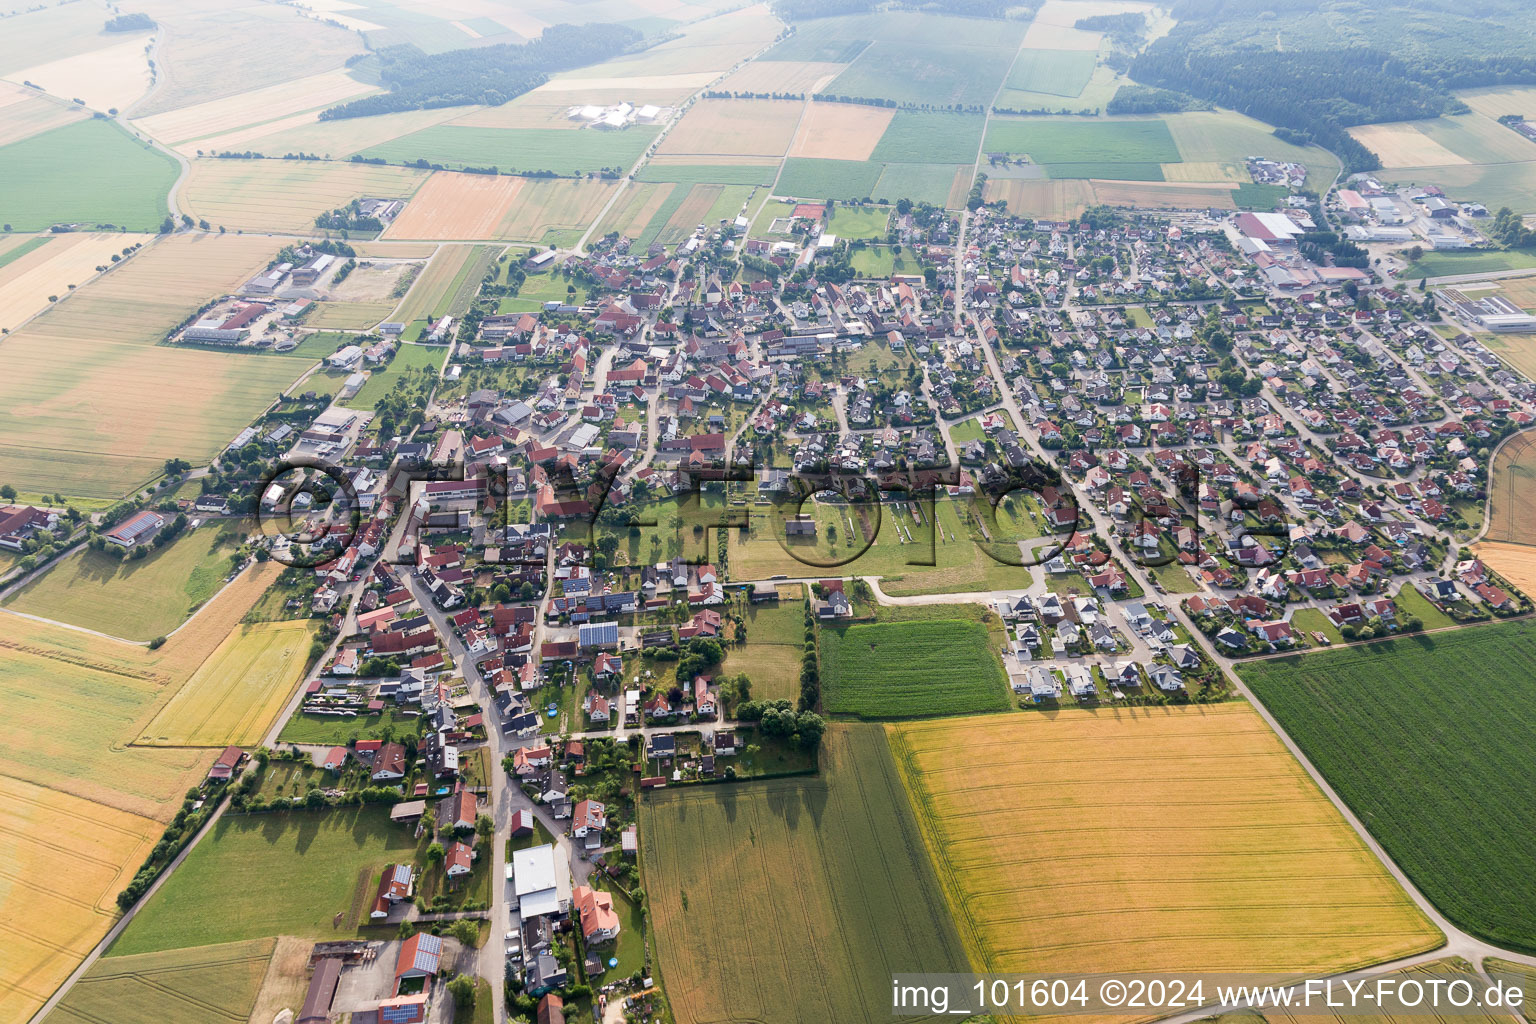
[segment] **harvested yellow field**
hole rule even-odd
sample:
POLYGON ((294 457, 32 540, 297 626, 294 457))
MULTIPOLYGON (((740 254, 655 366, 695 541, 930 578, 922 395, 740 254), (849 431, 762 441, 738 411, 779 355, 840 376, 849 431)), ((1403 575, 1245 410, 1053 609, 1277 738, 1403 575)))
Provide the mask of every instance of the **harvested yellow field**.
POLYGON ((77 106, 67 105, 55 99, 41 96, 12 83, 0 83, 0 147, 60 126, 85 118, 88 113, 77 106))
POLYGON ((1022 48, 1088 51, 1097 51, 1102 41, 1102 33, 1074 28, 1078 20, 1089 17, 1130 13, 1150 13, 1154 6, 1150 3, 1116 0, 1047 0, 1039 9, 1022 42, 1022 48))
POLYGON ((787 155, 795 157, 867 161, 895 115, 894 109, 854 104, 812 102, 806 109, 787 155))
POLYGON ((801 101, 716 99, 704 99, 695 103, 667 135, 657 150, 658 154, 703 156, 712 157, 716 155, 782 156, 794 138, 804 105, 801 101))
POLYGON ((107 47, 33 66, 7 76, 13 82, 31 81, 49 93, 69 101, 82 100, 87 108, 102 112, 126 109, 149 89, 151 80, 146 48, 148 33, 135 33, 131 37, 107 47))
POLYGON ((386 258, 411 260, 428 259, 436 253, 437 243, 381 240, 373 241, 354 241, 350 243, 360 258, 386 258))
MULTIPOLYGON (((1266 1007, 1260 1019, 1268 1024, 1424 1024, 1428 1020, 1453 1021, 1457 1024, 1512 1024, 1515 1018, 1507 1013, 1476 1012, 1470 1008, 1464 1011, 1425 1012, 1429 1002, 1426 997, 1425 1004, 1411 1013, 1351 1012, 1344 1014, 1311 1011, 1303 1014, 1286 1009, 1266 1007)), ((1388 973, 1400 986, 1410 981, 1423 985, 1427 997, 1435 980, 1444 983, 1464 982, 1480 995, 1488 986, 1466 961, 1456 958, 1446 958, 1388 973)), ((1526 1006, 1529 1015, 1529 976, 1523 978, 1514 972, 1502 971, 1490 959, 1485 968, 1493 979, 1520 986, 1527 994, 1526 1006)), ((1410 1000, 1414 990, 1409 988, 1406 994, 1410 1000)))
POLYGON ((487 239, 492 237, 524 186, 525 179, 508 176, 439 171, 434 172, 382 235, 389 239, 487 239))
POLYGON ((719 75, 715 71, 668 74, 619 75, 607 77, 554 77, 534 91, 549 96, 565 93, 605 93, 626 94, 639 90, 656 91, 675 96, 679 100, 707 86, 719 75))
POLYGON ((1348 129, 1351 136, 1378 155, 1384 168, 1436 166, 1465 164, 1469 161, 1428 136, 1412 123, 1393 123, 1359 126, 1348 129))
POLYGON ((1092 180, 1091 184, 1097 202, 1101 204, 1139 208, 1166 209, 1235 209, 1234 186, 1228 183, 1219 183, 1200 185, 1182 183, 1092 180))
POLYGON ((396 305, 395 300, 375 302, 318 302, 303 321, 305 327, 334 330, 365 331, 370 330, 386 320, 396 305))
POLYGON ((1512 437, 1500 446, 1490 469, 1488 517, 1484 536, 1487 541, 1513 545, 1527 545, 1536 551, 1536 432, 1526 432, 1512 437))
POLYGON ((1092 184, 1087 180, 1070 179, 1052 180, 991 178, 985 183, 984 194, 987 202, 1003 200, 1012 214, 1049 220, 1064 221, 1078 217, 1087 207, 1096 201, 1092 184))
POLYGON ((468 113, 453 119, 450 123, 462 126, 514 129, 522 128, 579 130, 585 123, 567 116, 571 106, 577 105, 572 101, 563 102, 550 96, 539 96, 529 93, 499 106, 474 108, 468 113))
POLYGON ((0 931, 0 1020, 23 1021, 33 1014, 108 930, 117 915, 115 897, 161 836, 161 822, 89 802, 71 794, 0 776, 0 804, 6 808, 0 827, 0 931))
POLYGON ((1194 183, 1208 186, 1226 182, 1234 185, 1251 180, 1242 162, 1196 161, 1185 161, 1176 163, 1166 163, 1161 165, 1163 175, 1166 181, 1172 183, 1194 183))
POLYGON ((638 238, 675 189, 687 186, 680 185, 645 183, 631 183, 623 199, 616 203, 598 230, 598 235, 606 235, 612 232, 631 239, 638 238))
MULTIPOLYGON (((195 104, 176 110, 136 120, 134 125, 161 141, 173 144, 216 136, 253 125, 262 125, 309 111, 314 111, 375 90, 374 86, 359 81, 343 70, 338 69, 220 99, 195 104)), ((211 145, 203 148, 226 148, 211 145)))
POLYGON ((361 118, 351 118, 321 122, 313 115, 295 115, 280 121, 243 130, 238 134, 243 141, 236 145, 229 144, 222 138, 209 139, 199 148, 251 150, 278 157, 291 152, 316 154, 328 159, 342 160, 358 152, 452 119, 462 114, 462 108, 449 107, 430 110, 408 111, 361 118))
POLYGON ((1529 544, 1492 541, 1484 541, 1472 546, 1473 553, 1511 583, 1528 594, 1536 593, 1536 547, 1529 544))
POLYGON ((260 743, 300 679, 306 665, 313 632, 306 620, 245 625, 229 636, 143 730, 136 742, 144 745, 222 747, 230 744, 251 745, 260 743))
POLYGON ((496 238, 542 244, 548 231, 582 231, 593 222, 617 187, 617 183, 609 181, 558 179, 529 179, 497 228, 496 238))
POLYGON ((85 284, 97 275, 99 266, 110 266, 112 257, 138 242, 147 241, 151 236, 104 233, 67 233, 45 236, 46 242, 0 268, 0 327, 14 330, 30 317, 48 308, 50 296, 66 296, 72 288, 85 284))
POLYGON ((1251 707, 1236 703, 998 716, 888 726, 892 745, 972 961, 980 971, 1040 974, 1138 971, 1337 972, 1431 949, 1443 940, 1251 707))
POLYGON ((824 62, 754 61, 726 78, 718 88, 723 91, 762 93, 790 93, 811 94, 819 91, 848 66, 844 64, 824 62))
POLYGON ((194 161, 180 197, 189 214, 232 231, 315 232, 314 217, 362 197, 403 198, 411 196, 428 176, 428 172, 408 168, 357 163, 278 160, 206 159, 194 161))
POLYGON ((1513 115, 1536 117, 1536 86, 1508 86, 1465 90, 1455 94, 1474 111, 1494 120, 1502 116, 1513 115))

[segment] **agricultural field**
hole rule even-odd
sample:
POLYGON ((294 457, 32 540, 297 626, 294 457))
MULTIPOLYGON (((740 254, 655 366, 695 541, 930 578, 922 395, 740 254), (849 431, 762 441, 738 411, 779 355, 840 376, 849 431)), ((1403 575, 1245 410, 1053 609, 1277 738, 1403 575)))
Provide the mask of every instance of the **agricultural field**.
POLYGON ((77 107, 54 98, 41 96, 20 86, 0 81, 0 147, 60 126, 84 119, 88 114, 77 107))
POLYGON ((974 164, 981 144, 985 120, 982 115, 904 111, 896 113, 870 155, 870 159, 890 163, 933 163, 974 164))
POLYGON ((408 827, 392 825, 383 805, 249 815, 227 813, 140 911, 109 952, 112 957, 210 945, 280 935, 331 939, 356 935, 356 918, 385 864, 413 858, 417 845, 408 827), (337 914, 342 915, 344 928, 332 926, 337 914), (237 876, 242 884, 229 884, 237 876))
POLYGON ((1536 592, 1536 548, 1529 543, 1515 543, 1491 541, 1482 541, 1472 546, 1473 553, 1506 579, 1528 594, 1536 592))
MULTIPOLYGON (((756 4, 718 15, 676 26, 676 37, 649 49, 574 71, 557 73, 545 88, 560 83, 603 81, 617 79, 631 80, 633 88, 660 88, 667 79, 703 79, 693 89, 701 88, 717 76, 769 44, 782 29, 782 23, 772 15, 766 5, 756 4)), ((555 20, 576 20, 565 6, 555 20)), ((684 19, 699 18, 706 13, 696 6, 684 19)))
POLYGON ((250 746, 259 744, 293 692, 306 667, 314 628, 305 620, 244 625, 231 635, 157 713, 135 742, 143 745, 181 747, 220 747, 231 744, 250 746))
POLYGON ((1238 189, 1229 183, 1218 183, 1206 186, 1160 181, 1133 182, 1123 181, 1091 181, 1092 191, 1097 203, 1139 209, 1237 209, 1238 189))
POLYGON ((1037 49, 1025 48, 1020 50, 1006 81, 1008 89, 1072 98, 1080 96, 1089 84, 1097 64, 1095 50, 1037 49))
POLYGON ((1027 154, 1034 163, 1044 165, 1052 178, 1071 177, 1142 180, 1145 167, 1179 162, 1182 158, 1166 123, 1159 119, 1115 120, 1070 119, 1052 120, 1008 118, 991 121, 983 147, 987 153, 1027 154), (1056 164, 1072 169, 1069 173, 1057 173, 1056 164))
POLYGON ((292 153, 310 153, 326 159, 344 160, 364 150, 451 120, 461 115, 464 108, 447 107, 318 122, 313 114, 301 114, 281 120, 254 126, 205 141, 205 145, 189 144, 194 148, 260 152, 270 158, 292 153))
POLYGON ((826 159, 790 158, 785 161, 773 194, 817 201, 828 199, 851 200, 874 198, 875 189, 883 169, 882 165, 870 162, 826 159))
POLYGON ((864 161, 870 158, 896 116, 896 112, 890 108, 834 102, 811 102, 806 108, 787 153, 790 158, 821 160, 864 161))
MULTIPOLYGON (((1311 1010, 1304 1014, 1266 1006, 1259 1020, 1265 1024, 1415 1024, 1424 1020, 1427 1015, 1422 1009, 1404 1013, 1373 1012, 1364 1014, 1358 1012, 1322 1013, 1311 1010)), ((1423 984, 1427 993, 1436 982, 1443 984, 1458 982, 1471 985, 1474 991, 1482 992, 1487 985, 1466 960, 1456 957, 1448 957, 1391 972, 1386 975, 1403 987, 1411 982, 1423 984)), ((1510 1013, 1493 1010, 1478 1012, 1469 1009, 1465 1011, 1444 1012, 1441 1019, 1454 1020, 1460 1024, 1508 1024, 1515 1019, 1510 1013)), ((1523 978, 1516 972, 1499 970, 1494 960, 1485 961, 1485 971, 1497 981, 1502 977, 1506 985, 1517 984, 1526 992, 1530 992, 1528 972, 1523 978)), ((1224 1017, 1220 1024, 1239 1024, 1224 1017)), ((1530 1013, 1530 1004, 1527 998, 1525 1012, 1530 1013)), ((1399 991, 1412 992, 1411 988, 1399 988, 1399 991)))
MULTIPOLYGON (((1037 92, 1005 87, 999 94, 995 105, 1001 109, 1070 114, 1103 109, 1127 80, 1108 65, 1100 64, 1094 67, 1085 85, 1075 94, 1064 96, 1057 92, 1037 92)), ((1055 52, 1051 51, 1020 51, 1025 52, 1055 52)))
POLYGON ((564 129, 505 129, 466 127, 445 124, 434 126, 363 151, 364 157, 381 159, 393 164, 409 164, 421 159, 451 169, 495 167, 502 173, 528 172, 549 172, 564 176, 579 176, 608 168, 629 169, 659 133, 657 128, 637 125, 611 133, 589 128, 575 132, 564 129))
POLYGON ((209 159, 195 160, 181 195, 183 207, 193 216, 233 231, 316 233, 315 217, 359 198, 405 198, 413 195, 428 177, 424 172, 413 169, 353 163, 277 160, 209 159))
MULTIPOLYGON (((7 982, 0 990, 0 1016, 12 1021, 25 1021, 51 994, 108 929, 117 915, 115 897, 159 838, 163 823, 85 800, 66 791, 36 786, 7 776, 0 776, 0 799, 6 808, 6 827, 0 846, 6 865, 6 884, 0 894, 0 970, 7 982)), ((25 741, 35 748, 36 736, 25 741)))
POLYGON ((164 28, 156 57, 160 78, 154 90, 130 111, 134 117, 146 117, 247 93, 342 68, 349 58, 366 52, 361 38, 350 31, 303 16, 302 12, 286 5, 255 5, 231 9, 225 5, 157 5, 151 13, 164 28))
POLYGON ((1536 630, 1526 621, 1479 626, 1415 639, 1394 640, 1364 648, 1267 661, 1243 666, 1239 673, 1412 881, 1453 923, 1503 948, 1536 952, 1536 927, 1522 909, 1536 899, 1536 851, 1519 837, 1536 808, 1536 797, 1519 768, 1536 737, 1536 630))
POLYGON ((8 76, 12 82, 28 82, 55 96, 103 114, 129 107, 151 87, 151 72, 146 51, 150 33, 113 34, 119 40, 99 49, 29 67, 8 76))
POLYGON ((137 141, 111 121, 94 119, 66 124, 0 147, 0 221, 11 224, 15 231, 41 231, 59 223, 79 223, 87 226, 112 225, 135 231, 157 230, 168 211, 166 197, 177 175, 176 165, 168 156, 137 141), (99 169, 110 166, 114 172, 103 179, 99 169))
POLYGON ((1515 115, 1525 116, 1536 109, 1536 87, 1515 85, 1463 90, 1455 94, 1475 112, 1496 121, 1500 116, 1515 115))
POLYGON ((316 122, 320 109, 360 96, 376 89, 341 70, 333 70, 135 120, 134 126, 165 143, 186 151, 244 150, 240 135, 254 131, 271 134, 273 126, 292 127, 297 116, 311 114, 297 123, 316 122))
POLYGON ((1483 538, 1487 541, 1536 546, 1536 519, 1531 515, 1536 501, 1536 433, 1513 436, 1501 445, 1490 469, 1488 525, 1483 538))
POLYGON ((115 549, 99 552, 84 546, 59 560, 36 580, 5 596, 4 608, 74 625, 130 640, 147 641, 172 632, 217 591, 231 569, 230 556, 238 545, 237 538, 214 526, 188 531, 140 561, 123 561, 115 549))
POLYGON ((593 220, 617 186, 613 183, 588 180, 545 180, 446 172, 436 172, 384 234, 387 239, 500 239, 541 243, 553 232, 582 232, 593 220))
POLYGON ((26 68, 101 48, 121 40, 103 30, 106 15, 102 4, 79 3, 48 6, 13 3, 7 9, 33 8, 6 18, 6 31, 0 34, 0 75, 10 76, 26 68))
POLYGON ((1008 709, 1009 701, 1006 677, 984 624, 955 619, 934 621, 861 624, 821 628, 819 645, 824 692, 823 705, 828 712, 872 719, 916 717, 1008 709))
POLYGON ((1493 119, 1476 112, 1459 115, 1449 115, 1427 120, 1358 127, 1350 130, 1352 135, 1379 155, 1385 168, 1435 167, 1462 164, 1503 164, 1536 160, 1536 145, 1493 119))
POLYGON ((15 331, 25 320, 50 306, 50 297, 62 297, 97 275, 99 266, 110 266, 113 255, 121 255, 123 249, 149 240, 151 236, 104 233, 72 232, 58 235, 44 235, 29 239, 17 239, 21 244, 0 254, 0 327, 15 331))
POLYGON ((696 157, 698 163, 709 164, 711 158, 721 156, 750 156, 779 157, 785 153, 794 137, 804 105, 801 101, 773 100, 701 99, 695 103, 670 131, 657 149, 658 155, 696 157))
MULTIPOLYGON (((1398 275, 1400 280, 1417 281, 1421 279, 1478 274, 1493 272, 1536 268, 1536 250, 1499 250, 1427 252, 1398 275)), ((1498 344, 1497 339, 1490 339, 1490 344, 1498 344)))
POLYGON ((230 353, 160 345, 166 333, 206 300, 238 287, 276 254, 273 240, 253 237, 180 235, 156 241, 6 338, 7 372, 0 380, 0 476, 20 489, 114 498, 160 474, 164 460, 173 456, 197 463, 210 457, 311 365, 309 361, 274 355, 255 360, 230 353), (148 405, 139 399, 154 392, 162 400, 148 405))
POLYGON ((1036 974, 1116 972, 1247 971, 1293 974, 1342 971, 1429 949, 1443 941, 1257 714, 1243 703, 1230 703, 938 720, 885 727, 971 961, 977 970, 1036 974))
POLYGON ((674 158, 658 158, 648 161, 635 180, 645 182, 661 182, 702 184, 771 185, 778 174, 779 161, 765 161, 760 158, 746 158, 732 159, 730 163, 697 164, 673 162, 688 157, 674 158))
POLYGON ((439 247, 424 271, 420 274, 397 308, 392 319, 409 324, 427 317, 456 316, 467 310, 485 272, 501 251, 499 246, 445 245, 439 247))
POLYGON ((157 1024, 170 1020, 245 1020, 250 1017, 271 961, 276 939, 265 938, 213 946, 107 958, 94 964, 46 1019, 47 1024, 95 1024, 106 1019, 118 1024, 157 1024))
POLYGON ((1074 219, 1096 201, 1092 184, 1082 180, 1036 180, 989 178, 984 187, 984 197, 987 202, 1004 201, 1013 215, 1060 221, 1074 219))
MULTIPOLYGON (((1433 183, 1442 187, 1450 199, 1459 202, 1481 202, 1493 210, 1506 206, 1522 214, 1536 213, 1536 160, 1487 164, 1458 164, 1407 169, 1379 174, 1380 180, 1401 183, 1433 183)), ((1482 255, 1449 252, 1429 255, 1448 259, 1460 255, 1482 255)), ((1530 266, 1530 261, 1518 265, 1530 266)))
POLYGON ((652 932, 669 999, 679 1021, 747 1022, 780 1019, 876 1023, 890 1019, 889 986, 892 972, 969 970, 879 726, 831 725, 823 740, 821 776, 771 779, 744 786, 671 787, 648 794, 639 815, 652 932))
POLYGON ((811 94, 822 91, 845 67, 843 63, 806 61, 800 62, 759 60, 750 63, 721 82, 718 89, 730 92, 811 94))

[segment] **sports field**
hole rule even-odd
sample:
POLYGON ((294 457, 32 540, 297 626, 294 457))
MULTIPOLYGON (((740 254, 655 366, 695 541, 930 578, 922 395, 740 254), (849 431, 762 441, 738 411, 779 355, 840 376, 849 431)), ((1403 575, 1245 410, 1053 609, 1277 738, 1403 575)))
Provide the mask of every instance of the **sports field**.
POLYGON ((108 224, 134 231, 157 231, 168 211, 166 197, 178 171, 170 157, 135 140, 112 121, 93 119, 67 124, 0 147, 0 219, 18 231, 41 231, 59 223, 79 223, 89 227, 108 224))
POLYGON ((886 727, 968 952, 978 970, 1042 974, 1134 971, 1338 971, 1429 949, 1442 941, 1251 707, 1228 704, 939 720, 886 727))
POLYGON ((12 610, 88 628, 127 640, 146 641, 171 632, 216 592, 231 569, 229 557, 237 546, 236 538, 213 526, 188 531, 143 559, 124 561, 115 547, 99 553, 84 546, 60 560, 33 582, 8 594, 3 605, 12 610))
POLYGON ((192 216, 208 221, 215 229, 316 234, 315 216, 348 204, 356 198, 403 198, 412 195, 428 176, 419 170, 357 163, 286 160, 194 159, 191 173, 181 193, 183 205, 192 216))
POLYGON ((264 938, 235 943, 101 959, 90 968, 46 1019, 47 1024, 96 1024, 108 1020, 116 1024, 159 1024, 171 1020, 243 1021, 249 1018, 271 961, 276 938, 264 938))
POLYGON ((250 237, 181 235, 156 241, 6 339, 7 371, 0 379, 0 477, 22 490, 59 491, 90 497, 115 497, 159 474, 165 458, 178 457, 198 465, 224 445, 312 363, 278 355, 255 360, 231 353, 159 345, 166 333, 208 299, 237 287, 263 267, 275 252, 273 240, 250 237), (140 398, 153 392, 161 400, 146 404, 140 398))
POLYGON ((390 824, 386 807, 368 806, 249 815, 226 814, 147 903, 109 951, 113 957, 283 935, 330 939, 354 936, 363 899, 371 896, 384 865, 414 856, 417 845, 409 828, 390 824), (343 928, 333 928, 333 917, 343 914, 343 928))
POLYGON ((306 620, 243 625, 224 642, 144 727, 136 743, 154 746, 193 746, 258 745, 289 699, 307 664, 313 629, 306 620))
POLYGON ((621 131, 607 132, 588 128, 575 132, 565 129, 506 129, 437 125, 363 151, 367 158, 381 158, 393 164, 412 163, 421 159, 448 168, 496 168, 503 173, 545 171, 567 176, 593 173, 605 168, 629 169, 659 132, 658 128, 635 125, 621 131))
POLYGON ((67 296, 72 289, 85 284, 98 273, 97 267, 110 266, 113 255, 121 256, 123 249, 148 240, 150 236, 139 234, 73 232, 59 235, 44 235, 24 240, 24 248, 11 249, 0 255, 0 326, 14 331, 23 321, 47 308, 51 298, 67 296))
POLYGON ((987 628, 979 622, 955 619, 826 626, 820 630, 819 645, 824 708, 829 712, 870 719, 899 718, 1004 710, 1009 707, 1007 680, 987 628))
POLYGON ((1412 881, 1457 925, 1504 948, 1536 952, 1536 927, 1521 909, 1536 899, 1536 850, 1519 837, 1536 809, 1536 794, 1519 769, 1536 739, 1536 628, 1525 622, 1494 624, 1356 649, 1249 664, 1239 672, 1412 881))
POLYGON ((821 776, 768 780, 747 785, 668 788, 651 793, 638 811, 651 925, 669 999, 679 1021, 750 1022, 770 1020, 880 1022, 890 1018, 889 987, 893 971, 964 971, 969 969, 879 726, 833 726, 824 735, 821 776))

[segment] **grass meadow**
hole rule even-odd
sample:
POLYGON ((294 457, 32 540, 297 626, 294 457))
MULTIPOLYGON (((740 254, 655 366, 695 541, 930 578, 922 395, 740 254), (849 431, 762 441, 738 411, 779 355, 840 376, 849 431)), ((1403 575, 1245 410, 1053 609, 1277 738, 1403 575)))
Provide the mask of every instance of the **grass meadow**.
POLYGON ((229 557, 237 546, 235 538, 216 526, 191 530, 139 561, 124 561, 113 547, 99 553, 84 546, 55 563, 44 575, 5 598, 4 606, 13 610, 71 624, 131 640, 146 641, 170 632, 217 591, 230 569, 229 557))
POLYGON ((579 175, 610 167, 630 168, 656 136, 659 129, 635 125, 618 132, 604 132, 593 129, 501 129, 439 124, 364 151, 365 158, 381 158, 393 164, 409 164, 422 159, 448 168, 495 167, 503 173, 528 172, 551 172, 558 175, 579 175))
POLYGON ((881 730, 873 726, 832 725, 823 740, 820 776, 766 780, 748 785, 673 787, 649 794, 640 810, 644 875, 655 945, 668 996, 679 1019, 742 1022, 784 1019, 876 1023, 889 1019, 889 985, 892 972, 969 970, 881 730))
POLYGON ((1243 666, 1239 673, 1416 885, 1455 924, 1504 948, 1536 952, 1536 925, 1524 910, 1536 900, 1536 851, 1522 837, 1536 809, 1536 794, 1521 767, 1536 740, 1536 626, 1517 621, 1243 666))
POLYGON ((156 231, 168 212, 166 196, 178 173, 173 159, 137 141, 115 123, 101 118, 71 123, 0 148, 0 220, 18 231, 43 231, 57 223, 109 224, 137 231, 156 231))
POLYGON ((408 344, 400 346, 393 358, 386 367, 372 372, 359 392, 344 403, 348 408, 373 409, 410 370, 425 369, 436 375, 443 362, 444 352, 443 348, 408 344))
POLYGON ((1008 684, 997 654, 991 649, 989 631, 982 623, 960 619, 824 626, 819 632, 824 708, 832 714, 849 714, 868 719, 897 718, 1003 710, 1009 708, 1008 684))
POLYGON ((803 655, 804 631, 804 614, 803 591, 799 585, 784 585, 779 601, 751 605, 747 611, 747 645, 729 648, 719 673, 729 675, 745 672, 752 683, 752 698, 756 700, 797 699, 800 692, 799 681, 803 655), (782 596, 785 588, 801 592, 792 598, 782 596))
POLYGON ((1089 50, 1057 50, 1027 48, 1020 50, 1006 81, 1008 89, 1072 98, 1081 95, 1092 77, 1096 66, 1096 52, 1089 50))
POLYGON ((1007 715, 889 725, 885 727, 975 970, 1047 974, 1135 971, 1340 971, 1435 947, 1442 940, 1258 715, 1243 703, 1142 709, 1065 710, 1053 715, 1007 715))
POLYGON ((109 951, 112 957, 216 944, 279 935, 337 939, 357 934, 354 929, 332 927, 338 913, 346 920, 363 890, 371 890, 385 864, 413 858, 417 845, 409 827, 391 825, 386 806, 370 806, 225 816, 145 905, 109 951))

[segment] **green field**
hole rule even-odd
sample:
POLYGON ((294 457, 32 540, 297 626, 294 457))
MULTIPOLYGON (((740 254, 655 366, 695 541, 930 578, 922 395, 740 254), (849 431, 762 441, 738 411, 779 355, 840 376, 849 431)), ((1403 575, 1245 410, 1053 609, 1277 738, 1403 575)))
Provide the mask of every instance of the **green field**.
POLYGON ((66 125, 0 148, 0 220, 18 231, 40 231, 59 223, 109 224, 138 231, 156 231, 167 214, 167 194, 177 175, 176 163, 169 157, 137 141, 115 123, 104 119, 91 119, 66 125))
MULTIPOLYGON (((1027 154, 1037 164, 1122 165, 1173 163, 1183 159, 1166 123, 1160 119, 1134 120, 1053 120, 1012 118, 991 120, 983 147, 987 153, 1027 154)), ((1091 175, 1103 178, 1118 178, 1113 172, 1091 175)))
POLYGON ((778 167, 777 163, 729 165, 705 165, 659 164, 652 162, 647 164, 637 177, 636 181, 651 182, 698 184, 768 185, 773 183, 778 167))
POLYGON ((46 1019, 49 1024, 98 1024, 104 1020, 118 1024, 160 1024, 167 1021, 243 1021, 251 1015, 275 945, 274 937, 218 945, 105 958, 93 964, 46 1019))
POLYGON ((775 194, 811 200, 872 198, 882 170, 882 165, 870 162, 805 158, 788 158, 785 162, 777 184, 774 190, 775 194))
POLYGON ((1416 281, 1421 278, 1477 274, 1536 267, 1536 250, 1491 250, 1468 252, 1428 252, 1398 275, 1404 281, 1416 281))
POLYGON ((871 160, 891 163, 970 164, 975 162, 985 126, 985 116, 977 114, 935 113, 900 110, 895 115, 870 156, 871 160))
POLYGON ((385 864, 412 859, 417 847, 410 828, 390 824, 387 807, 373 806, 314 811, 293 811, 254 815, 225 815, 140 911, 110 950, 112 956, 176 949, 278 935, 341 939, 356 934, 356 918, 385 864), (343 914, 343 927, 332 927, 335 915, 343 914))
POLYGON ((1239 673, 1392 857, 1450 920, 1473 934, 1506 948, 1536 953, 1536 925, 1527 909, 1536 903, 1536 849, 1528 840, 1529 823, 1536 815, 1536 793, 1526 770, 1536 739, 1536 626, 1522 622, 1490 625, 1340 651, 1246 664, 1239 673))
POLYGON ((560 175, 578 175, 615 167, 627 171, 655 138, 659 129, 635 125, 622 131, 606 132, 590 129, 500 129, 439 124, 364 151, 363 156, 403 165, 422 160, 449 168, 495 168, 504 173, 527 172, 550 172, 560 175))
POLYGON ((363 386, 356 395, 344 403, 348 408, 373 409, 377 404, 410 369, 429 369, 435 376, 442 364, 445 354, 444 348, 407 344, 401 346, 384 369, 374 369, 363 386))
POLYGON ((784 1020, 880 1024, 890 1019, 889 985, 893 971, 968 971, 966 959, 881 727, 833 725, 823 740, 821 776, 769 780, 743 785, 673 787, 647 796, 639 814, 645 883, 656 950, 668 996, 678 1020, 728 1022, 784 1020))
POLYGON ((751 605, 746 613, 747 645, 730 647, 719 672, 725 675, 747 674, 752 683, 751 695, 753 700, 797 699, 800 692, 799 681, 803 655, 804 629, 804 602, 797 598, 751 605))
POLYGON ((84 546, 62 559, 38 579, 8 596, 3 605, 12 610, 64 622, 131 640, 146 641, 173 631, 198 607, 216 593, 231 568, 229 557, 236 547, 235 539, 215 526, 187 532, 141 560, 123 561, 114 547, 98 553, 84 546))
POLYGON ((1161 164, 1155 163, 1124 163, 1089 162, 1085 163, 1051 163, 1044 165, 1048 179, 1104 179, 1120 181, 1164 181, 1165 177, 1161 164))
POLYGON ((870 718, 901 718, 1000 710, 1008 708, 1007 683, 997 655, 991 651, 988 628, 978 623, 955 618, 930 621, 859 624, 821 629, 820 642, 824 706, 828 712, 870 718))
POLYGON ((1081 95, 1092 77, 1096 66, 1096 53, 1092 51, 1051 50, 1026 48, 1019 51, 1016 61, 1006 81, 1009 89, 1073 98, 1081 95))
POLYGON ((940 207, 953 206, 950 201, 957 171, 964 170, 966 174, 965 189, 969 188, 973 163, 962 164, 934 164, 892 163, 886 164, 875 186, 875 199, 885 199, 892 203, 902 198, 928 203, 940 207))
POLYGON ((881 245, 868 247, 854 251, 851 256, 851 263, 857 276, 868 278, 887 278, 894 274, 910 274, 918 272, 918 267, 914 262, 908 259, 904 250, 902 255, 896 255, 890 246, 881 245))

